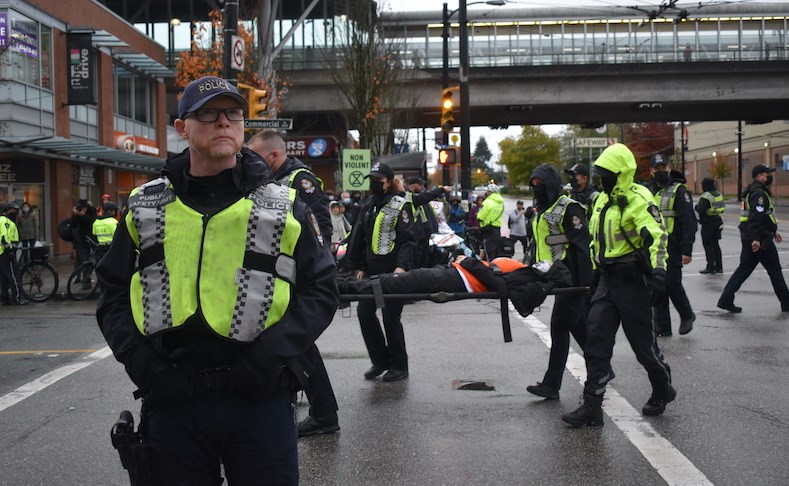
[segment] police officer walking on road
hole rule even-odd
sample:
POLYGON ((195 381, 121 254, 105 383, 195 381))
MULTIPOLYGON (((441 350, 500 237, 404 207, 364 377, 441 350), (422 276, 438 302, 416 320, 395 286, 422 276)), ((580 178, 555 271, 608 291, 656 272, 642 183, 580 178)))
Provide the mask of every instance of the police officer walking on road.
POLYGON ((789 312, 789 293, 782 271, 775 243, 782 243, 782 237, 777 231, 777 221, 769 187, 773 181, 772 173, 777 169, 758 164, 752 170, 753 182, 748 186, 742 196, 742 207, 739 226, 742 245, 739 265, 728 281, 717 303, 717 307, 733 313, 741 312, 742 308, 734 304, 735 294, 760 262, 770 277, 774 290, 781 304, 781 312, 789 312))
POLYGON ((587 370, 587 378, 584 386, 583 403, 578 409, 562 416, 562 420, 576 427, 587 425, 603 425, 602 403, 606 385, 615 377, 611 363, 616 334, 620 324, 639 362, 646 370, 653 389, 651 396, 642 409, 643 415, 659 415, 664 412, 666 404, 676 398, 676 392, 672 386, 670 369, 658 347, 652 324, 651 309, 647 304, 661 298, 665 288, 667 234, 662 223, 661 215, 649 190, 633 181, 637 165, 632 152, 623 144, 617 143, 606 148, 595 162, 593 170, 600 174, 603 191, 596 200, 590 225, 592 240, 591 253, 596 271, 596 285, 587 319, 587 340, 584 354, 587 370))
POLYGON ((486 185, 485 198, 477 215, 479 221, 481 233, 484 239, 484 256, 487 261, 491 261, 497 257, 502 238, 501 231, 502 217, 504 213, 504 201, 499 191, 499 187, 493 183, 486 185))
MULTIPOLYGON (((352 230, 346 257, 348 268, 354 270, 358 279, 367 278, 381 274, 405 272, 413 268, 417 244, 417 233, 412 207, 403 192, 397 192, 394 171, 386 163, 376 163, 369 174, 371 196, 363 204, 352 230)), ((373 366, 364 373, 365 379, 374 379, 383 374, 382 381, 389 382, 404 380, 409 374, 405 338, 401 318, 403 301, 387 300, 382 310, 384 331, 376 314, 376 303, 368 300, 359 302, 357 312, 362 334, 373 366)))
POLYGON ((679 334, 691 333, 696 318, 682 283, 682 267, 692 261, 692 252, 697 226, 692 199, 686 185, 684 176, 678 171, 671 171, 667 159, 661 154, 654 154, 650 161, 650 169, 653 179, 648 185, 660 210, 668 235, 668 258, 666 276, 666 294, 657 304, 653 312, 656 332, 658 336, 672 336, 669 300, 675 305, 680 317, 679 334))
POLYGON ((338 301, 333 258, 321 243, 319 229, 310 211, 293 190, 275 183, 270 169, 257 154, 243 147, 243 121, 247 103, 232 84, 218 77, 207 76, 188 83, 178 104, 177 134, 190 144, 185 151, 168 159, 160 177, 133 190, 111 246, 97 268, 102 291, 97 311, 98 323, 116 358, 122 363, 143 397, 141 428, 150 456, 142 465, 151 464, 161 485, 221 484, 220 464, 231 485, 298 484, 297 432, 291 396, 308 381, 310 369, 305 353, 332 320, 338 301))
POLYGON ((28 303, 22 298, 20 279, 20 268, 15 254, 20 241, 18 230, 15 221, 19 212, 19 206, 14 203, 8 203, 0 215, 0 301, 5 304, 22 305, 28 303))
POLYGON ((725 210, 725 202, 722 194, 716 189, 714 179, 708 177, 703 179, 701 185, 703 191, 696 206, 699 222, 701 226, 701 237, 707 263, 706 267, 699 272, 703 274, 711 274, 722 273, 722 254, 719 242, 722 236, 723 222, 721 216, 725 210))
MULTIPOLYGON (((302 161, 287 155, 285 142, 275 130, 262 130, 251 137, 247 143, 247 147, 259 155, 269 165, 277 182, 296 191, 300 200, 304 201, 312 211, 318 221, 324 246, 329 247, 333 229, 328 198, 323 191, 323 183, 302 161)), ((324 363, 317 346, 313 345, 307 352, 307 357, 314 368, 305 388, 305 393, 310 404, 309 416, 298 424, 299 437, 333 433, 340 429, 337 416, 338 404, 324 363)))
MULTIPOLYGON (((545 261, 552 262, 562 260, 572 274, 572 286, 587 286, 591 283, 592 267, 588 252, 591 240, 583 205, 561 193, 561 181, 559 172, 550 164, 539 164, 531 174, 530 181, 535 197, 536 212, 530 221, 533 250, 526 252, 534 257, 529 265, 545 261)), ((585 294, 558 294, 555 298, 551 319, 551 344, 548 368, 541 382, 527 387, 529 393, 549 399, 558 399, 569 350, 571 333, 583 350, 586 340, 586 318, 588 299, 585 294)))

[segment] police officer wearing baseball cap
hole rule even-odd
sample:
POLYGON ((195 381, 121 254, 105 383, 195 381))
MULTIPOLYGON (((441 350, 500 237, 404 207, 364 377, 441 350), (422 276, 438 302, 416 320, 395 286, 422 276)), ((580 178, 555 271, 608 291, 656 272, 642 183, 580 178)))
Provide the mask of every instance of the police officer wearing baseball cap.
MULTIPOLYGON (((404 192, 398 192, 392 168, 387 163, 375 163, 369 175, 371 196, 362 205, 351 232, 346 258, 348 268, 354 271, 357 278, 361 279, 380 274, 401 273, 413 269, 417 250, 418 231, 415 223, 413 209, 404 192)), ((376 314, 376 307, 374 301, 362 301, 358 303, 357 312, 362 335, 373 366, 364 373, 365 379, 372 380, 383 374, 382 380, 390 383, 408 378, 408 358, 401 316, 403 307, 403 301, 387 301, 382 310, 384 332, 376 314)))
POLYGON ((428 267, 432 266, 430 259, 430 236, 438 231, 438 217, 433 208, 430 202, 448 194, 451 189, 449 186, 435 188, 431 190, 425 190, 425 181, 418 177, 408 177, 405 182, 407 191, 406 196, 413 206, 414 214, 419 233, 417 255, 415 262, 415 267, 428 267))
POLYGON ((669 309, 669 300, 675 305, 680 317, 679 333, 684 335, 691 332, 696 318, 682 283, 682 267, 692 261, 692 250, 697 229, 697 225, 692 198, 685 183, 684 174, 671 168, 668 160, 663 154, 653 154, 650 160, 650 172, 653 178, 647 185, 654 196, 654 201, 660 210, 668 235, 668 258, 666 272, 666 292, 654 307, 654 320, 657 336, 672 336, 671 319, 669 309))
POLYGON ((143 398, 144 440, 157 484, 177 485, 222 484, 221 469, 231 484, 258 484, 264 480, 273 484, 299 484, 297 434, 291 395, 304 386, 312 368, 304 354, 332 321, 338 302, 334 259, 321 242, 318 224, 306 204, 297 198, 293 190, 275 183, 270 168, 258 155, 244 147, 243 121, 247 103, 232 84, 218 77, 207 76, 188 83, 178 105, 177 134, 189 143, 187 150, 168 159, 160 177, 133 190, 109 250, 97 267, 102 292, 97 311, 98 324, 116 358, 121 362, 143 398))
POLYGON ((760 164, 752 169, 753 182, 748 186, 742 196, 744 205, 739 218, 740 222, 739 226, 742 245, 739 265, 728 281, 719 299, 717 306, 732 313, 740 313, 742 308, 734 304, 735 294, 760 262, 770 277, 774 290, 781 304, 781 311, 789 313, 789 290, 784 279, 775 243, 781 243, 782 238, 777 229, 777 221, 769 187, 773 181, 772 173, 777 169, 760 164))
POLYGON ((582 204, 586 209, 586 213, 587 219, 591 216, 591 212, 595 198, 599 195, 599 191, 590 180, 590 174, 588 168, 583 163, 577 163, 569 169, 565 170, 569 177, 569 182, 572 188, 570 195, 572 199, 582 204))

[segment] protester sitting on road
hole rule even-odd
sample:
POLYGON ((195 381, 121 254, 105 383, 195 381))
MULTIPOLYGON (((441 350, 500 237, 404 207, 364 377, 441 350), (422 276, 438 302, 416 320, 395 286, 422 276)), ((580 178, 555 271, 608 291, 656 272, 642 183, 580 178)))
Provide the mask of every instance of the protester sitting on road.
MULTIPOLYGON (((429 268, 420 268, 401 273, 383 274, 378 276, 383 294, 403 294, 445 292, 470 292, 474 293, 496 291, 501 293, 505 292, 521 316, 528 316, 543 302, 552 288, 570 286, 571 278, 568 268, 560 261, 555 263, 545 262, 529 267, 514 259, 501 257, 488 262, 460 255, 448 266, 442 265, 429 268)), ((369 279, 338 278, 338 286, 341 294, 373 294, 373 281, 369 279)))

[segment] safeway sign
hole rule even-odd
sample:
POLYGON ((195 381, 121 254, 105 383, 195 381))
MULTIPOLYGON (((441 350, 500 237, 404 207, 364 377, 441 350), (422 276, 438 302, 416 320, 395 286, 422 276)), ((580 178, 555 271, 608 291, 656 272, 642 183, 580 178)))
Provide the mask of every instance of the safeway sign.
POLYGON ((578 148, 604 148, 610 145, 617 143, 617 138, 597 137, 592 138, 575 138, 575 146, 578 148))

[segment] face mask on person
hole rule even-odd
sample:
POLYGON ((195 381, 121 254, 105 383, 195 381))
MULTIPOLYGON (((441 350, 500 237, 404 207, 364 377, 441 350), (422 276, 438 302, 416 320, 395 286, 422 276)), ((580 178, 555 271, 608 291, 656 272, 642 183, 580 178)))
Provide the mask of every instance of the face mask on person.
POLYGON ((574 178, 571 178, 569 182, 571 186, 574 191, 577 191, 579 187, 579 183, 578 180, 573 177, 574 178))
POLYGON ((547 202, 548 198, 546 186, 541 184, 542 185, 538 185, 531 187, 534 193, 535 199, 540 205, 547 202))
POLYGON ((615 173, 614 175, 601 177, 601 184, 604 192, 609 195, 611 194, 616 184, 618 176, 615 173))
POLYGON ((372 181, 371 179, 370 184, 370 192, 374 195, 382 195, 385 193, 384 186, 384 182, 382 181, 372 181))
POLYGON ((664 186, 668 184, 669 180, 669 173, 664 171, 657 171, 659 172, 655 172, 654 177, 655 180, 659 185, 664 186))
POLYGON ((765 184, 767 186, 771 185, 773 181, 773 177, 772 175, 768 175, 766 179, 765 184))
POLYGON ((30 210, 30 208, 28 207, 24 207, 23 206, 22 211, 24 214, 28 214, 30 210))
POLYGON ((352 203, 352 201, 350 197, 346 198, 343 198, 342 203, 345 205, 351 205, 352 203))

